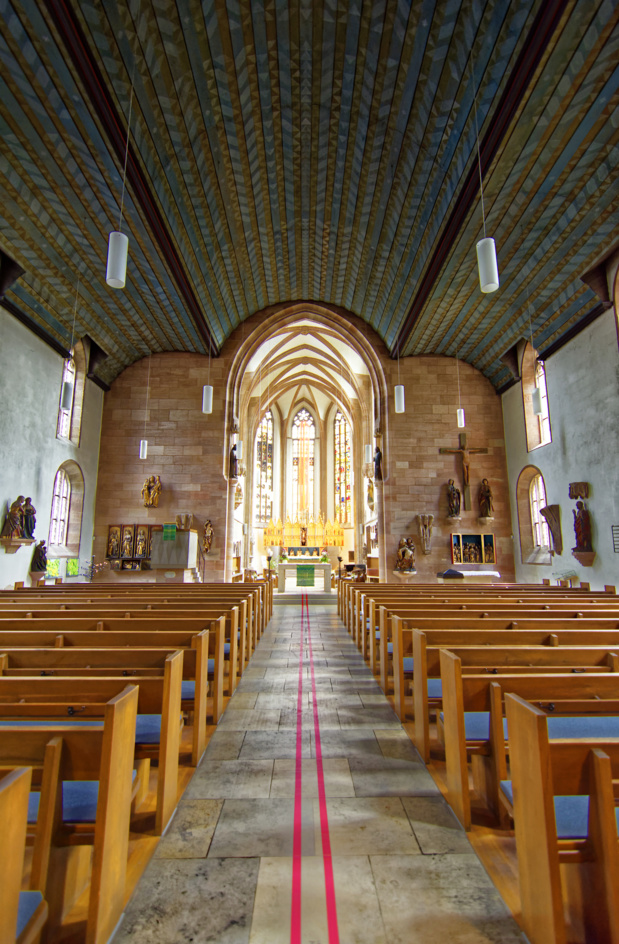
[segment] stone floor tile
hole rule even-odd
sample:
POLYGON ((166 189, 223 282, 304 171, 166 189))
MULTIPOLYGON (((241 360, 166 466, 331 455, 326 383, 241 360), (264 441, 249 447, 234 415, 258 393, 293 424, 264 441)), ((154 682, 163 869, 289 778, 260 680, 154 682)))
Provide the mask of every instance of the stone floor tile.
MULTIPOLYGON (((396 797, 374 797, 376 798, 332 799, 327 801, 328 820, 332 856, 354 855, 385 855, 394 854, 411 855, 420 854, 419 847, 400 799, 396 797)), ((315 818, 317 832, 316 847, 320 849, 319 821, 318 801, 313 801, 316 805, 315 818)))
POLYGON ((245 731, 227 731, 218 728, 209 740, 205 754, 202 759, 201 764, 205 763, 208 757, 208 762, 215 760, 230 760, 237 759, 241 750, 245 736, 245 731))
MULTIPOLYGON (((353 783, 347 758, 336 758, 323 760, 323 766, 325 793, 327 797, 355 797, 353 783)), ((292 759, 281 759, 274 762, 270 797, 295 797, 296 769, 296 761, 292 759)), ((317 763, 315 759, 307 759, 302 762, 302 797, 318 798, 317 763)))
POLYGON ((472 848, 467 835, 443 796, 416 796, 401 798, 422 853, 428 854, 472 853, 472 848))
POLYGON ((187 799, 207 798, 220 799, 235 798, 267 798, 270 794, 274 760, 269 759, 255 760, 239 759, 233 760, 212 761, 201 766, 192 779, 184 795, 187 799))
MULTIPOLYGON (((289 758, 296 758, 296 731, 292 730, 276 731, 247 731, 244 738, 243 745, 240 751, 239 759, 289 758)), ((302 732, 303 757, 309 757, 311 750, 310 731, 302 732)))
POLYGON ((279 723, 280 711, 275 709, 269 710, 257 710, 240 710, 232 712, 225 712, 218 725, 219 730, 244 730, 277 729, 279 723))
POLYGON ((204 858, 207 854, 223 805, 223 800, 209 799, 188 799, 184 797, 165 834, 157 846, 155 858, 204 858))
POLYGON ((382 753, 380 758, 350 757, 350 768, 357 796, 400 796, 440 795, 440 791, 423 763, 409 759, 387 758, 382 753))
MULTIPOLYGON (((225 800, 209 852, 210 857, 292 856, 294 800, 285 799, 225 800)), ((312 800, 304 800, 303 805, 303 855, 314 855, 314 812, 312 800)))

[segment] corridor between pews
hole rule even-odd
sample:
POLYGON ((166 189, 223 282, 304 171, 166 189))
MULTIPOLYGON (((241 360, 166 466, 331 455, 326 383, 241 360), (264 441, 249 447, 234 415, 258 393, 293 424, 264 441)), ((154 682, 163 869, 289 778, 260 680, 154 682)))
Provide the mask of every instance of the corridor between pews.
POLYGON ((302 604, 278 606, 177 809, 176 815, 126 909, 114 944, 209 942, 224 944, 511 944, 525 941, 477 856, 338 617, 334 606, 315 604, 306 596, 302 604))

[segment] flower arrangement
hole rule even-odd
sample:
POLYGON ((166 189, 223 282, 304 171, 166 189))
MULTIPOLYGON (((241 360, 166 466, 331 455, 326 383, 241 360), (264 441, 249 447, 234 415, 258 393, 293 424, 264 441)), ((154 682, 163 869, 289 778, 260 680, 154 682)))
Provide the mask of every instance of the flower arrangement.
POLYGON ((283 547, 282 548, 280 554, 280 560, 283 561, 287 561, 288 559, 288 552, 287 548, 283 547))
POLYGON ((329 557, 326 551, 326 547, 321 549, 321 554, 320 561, 323 562, 329 562, 329 557))

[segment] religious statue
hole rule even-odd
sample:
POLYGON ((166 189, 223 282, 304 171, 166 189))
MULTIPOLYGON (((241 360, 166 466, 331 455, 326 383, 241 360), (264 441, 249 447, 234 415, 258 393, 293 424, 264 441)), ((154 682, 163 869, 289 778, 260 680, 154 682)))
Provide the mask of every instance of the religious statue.
POLYGON ((34 531, 36 523, 36 510, 32 504, 31 497, 26 497, 22 511, 23 519, 23 537, 30 539, 34 539, 34 531))
POLYGON ((470 491, 469 487, 470 481, 470 456, 474 454, 487 454, 489 450, 485 447, 467 447, 467 439, 466 434, 460 434, 459 441, 459 448, 455 449, 445 448, 440 448, 438 453, 443 454, 460 455, 462 464, 462 472, 464 491, 464 506, 465 510, 470 510, 470 491))
POLYGON ((485 518, 490 518, 494 517, 493 500, 492 492, 487 478, 483 478, 481 484, 479 494, 479 499, 480 517, 485 518))
POLYGON ((47 553, 44 540, 41 540, 35 547, 33 554, 31 565, 31 572, 42 573, 47 570, 47 553))
POLYGON ((382 468, 382 453, 378 445, 376 445, 374 455, 374 481, 383 481, 382 468))
POLYGON ((368 507, 372 510, 374 509, 375 500, 374 495, 374 483, 372 478, 368 476, 367 485, 367 490, 366 499, 368 507))
POLYGON ((133 555, 133 527, 130 526, 123 529, 123 532, 121 548, 121 556, 124 558, 131 558, 133 555))
POLYGON ((449 511, 448 518, 460 518, 460 514, 461 494, 459 489, 455 485, 454 479, 449 479, 447 490, 448 507, 449 511))
POLYGON ((237 448, 235 443, 230 451, 229 464, 229 478, 234 479, 238 478, 238 471, 237 448))
POLYGON ((147 556, 147 541, 146 528, 140 527, 137 534, 135 556, 141 558, 147 556))
POLYGON ((115 526, 110 528, 108 538, 107 557, 114 558, 119 558, 120 540, 120 529, 115 526))
POLYGON ((142 496, 144 507, 158 507, 159 497, 162 490, 162 484, 159 475, 151 475, 145 482, 142 488, 142 496))
POLYGON ((24 496, 20 495, 8 508, 5 520, 0 536, 6 538, 24 538, 23 523, 23 512, 24 496))
POLYGON ((203 538, 202 545, 202 549, 204 554, 208 554, 211 548, 214 535, 214 530, 211 523, 211 519, 207 519, 204 526, 203 538))
POLYGON ((430 514, 421 514, 417 516, 419 528, 419 532, 422 544, 422 549, 425 556, 431 553, 431 542, 434 516, 430 514))
POLYGON ((573 510, 574 522, 574 528, 576 540, 576 547, 572 550, 579 551, 590 552, 593 550, 592 545, 591 523, 590 514, 583 501, 577 501, 575 510, 573 510))
POLYGON ((401 538, 398 547, 396 558, 395 570, 402 573, 411 573, 415 572, 415 547, 412 537, 401 538))

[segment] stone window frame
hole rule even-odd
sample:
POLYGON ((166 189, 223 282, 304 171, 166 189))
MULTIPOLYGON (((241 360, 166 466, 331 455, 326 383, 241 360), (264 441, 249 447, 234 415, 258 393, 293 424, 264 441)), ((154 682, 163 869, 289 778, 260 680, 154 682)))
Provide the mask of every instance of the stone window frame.
POLYGON ((527 449, 528 453, 553 442, 544 364, 539 358, 530 341, 527 341, 522 355, 521 368, 521 382, 527 449), (543 371, 545 396, 542 397, 542 401, 546 408, 546 414, 542 417, 537 416, 533 411, 532 397, 537 385, 537 373, 539 368, 543 371), (547 428, 547 437, 544 435, 547 428))
POLYGON ((528 465, 522 469, 518 477, 516 488, 516 492, 521 558, 523 564, 547 566, 552 565, 552 556, 550 548, 541 547, 535 543, 534 526, 532 514, 530 494, 533 481, 539 476, 544 487, 544 493, 547 494, 544 478, 540 469, 532 465, 528 465))
POLYGON ((55 476, 50 514, 50 525, 48 547, 49 555, 55 557, 79 557, 84 499, 84 478, 80 466, 73 460, 68 460, 59 466, 55 476), (57 491, 56 485, 59 475, 65 476, 68 481, 68 496, 66 514, 66 530, 63 543, 51 543, 52 516, 54 509, 54 497, 57 491))

